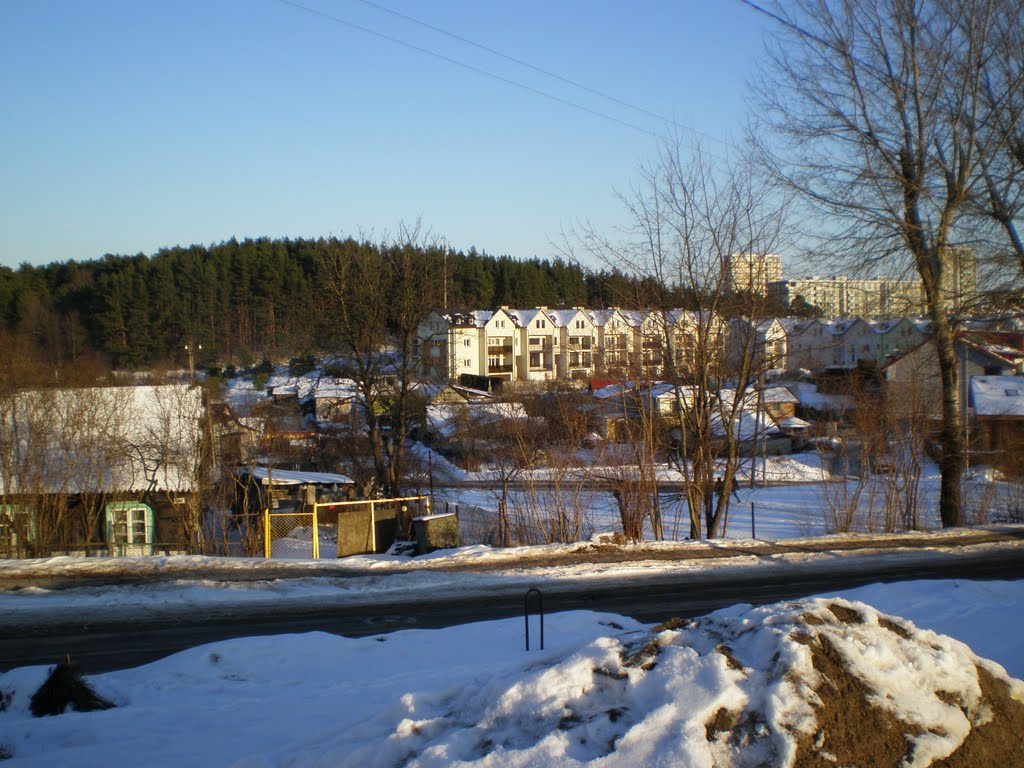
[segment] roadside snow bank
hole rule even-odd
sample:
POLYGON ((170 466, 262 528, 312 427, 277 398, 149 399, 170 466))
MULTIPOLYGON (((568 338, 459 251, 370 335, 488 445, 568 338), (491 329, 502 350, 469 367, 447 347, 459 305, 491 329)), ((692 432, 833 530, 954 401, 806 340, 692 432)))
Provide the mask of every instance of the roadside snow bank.
POLYGON ((651 629, 621 617, 582 611, 548 617, 548 650, 523 653, 522 620, 503 620, 433 631, 411 630, 355 640, 320 633, 239 639, 195 648, 140 668, 90 677, 89 682, 115 709, 31 718, 27 702, 46 676, 46 667, 23 667, 0 676, 0 753, 25 765, 108 766, 111 753, 143 755, 150 768, 184 765, 253 768, 336 766, 588 766, 789 766, 793 765, 964 766, 1016 764, 1024 745, 1024 684, 958 641, 883 614, 863 603, 828 597, 758 607, 736 606, 690 621, 676 621, 651 629))

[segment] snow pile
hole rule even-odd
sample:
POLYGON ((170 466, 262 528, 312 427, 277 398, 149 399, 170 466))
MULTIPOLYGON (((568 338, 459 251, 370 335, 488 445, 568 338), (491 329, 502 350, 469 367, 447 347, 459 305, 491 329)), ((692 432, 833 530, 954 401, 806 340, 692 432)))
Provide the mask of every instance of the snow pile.
POLYGON ((905 765, 1009 765, 1024 747, 1024 685, 958 641, 887 616, 862 603, 830 597, 759 607, 737 606, 697 619, 648 629, 629 619, 584 611, 547 617, 547 651, 523 651, 523 620, 505 620, 434 631, 407 631, 356 640, 319 633, 227 641, 193 649, 144 667, 91 677, 90 685, 117 706, 110 710, 36 719, 28 714, 28 700, 47 675, 44 667, 19 668, 0 677, 0 749, 23 765, 107 766, 112 754, 143 756, 149 766, 232 766, 246 768, 334 766, 654 766, 905 765))

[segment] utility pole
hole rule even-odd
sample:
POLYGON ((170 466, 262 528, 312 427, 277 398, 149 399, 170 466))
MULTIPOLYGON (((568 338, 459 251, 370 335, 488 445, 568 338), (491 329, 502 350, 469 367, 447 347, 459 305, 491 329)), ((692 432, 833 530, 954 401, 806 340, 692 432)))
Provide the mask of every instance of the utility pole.
POLYGON ((201 350, 202 348, 201 344, 197 345, 193 343, 186 343, 184 348, 188 356, 188 364, 189 368, 190 384, 194 384, 194 354, 195 350, 201 350))

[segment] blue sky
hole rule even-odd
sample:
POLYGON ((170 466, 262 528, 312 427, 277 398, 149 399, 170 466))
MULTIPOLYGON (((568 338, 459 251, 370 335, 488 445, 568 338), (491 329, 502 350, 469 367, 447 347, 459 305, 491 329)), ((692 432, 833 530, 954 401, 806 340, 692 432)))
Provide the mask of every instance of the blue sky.
POLYGON ((642 2, 412 0, 220 0, 156 2, 145 0, 0 0, 0 264, 95 259, 105 254, 153 253, 162 247, 249 237, 385 236, 414 221, 453 247, 523 258, 556 256, 560 233, 582 219, 609 228, 625 220, 614 191, 629 189, 641 161, 654 157, 666 122, 502 59, 386 11, 410 16, 694 129, 711 150, 724 150, 723 140, 740 140, 745 112, 745 81, 757 62, 767 21, 735 0, 653 0, 642 2), (608 119, 380 37, 394 38, 614 118, 608 119))

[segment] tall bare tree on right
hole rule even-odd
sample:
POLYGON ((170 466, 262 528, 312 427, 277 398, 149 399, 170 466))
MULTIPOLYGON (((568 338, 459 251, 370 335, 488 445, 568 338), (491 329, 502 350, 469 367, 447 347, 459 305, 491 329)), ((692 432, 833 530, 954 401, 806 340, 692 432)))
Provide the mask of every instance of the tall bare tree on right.
POLYGON ((755 126, 759 134, 774 136, 761 153, 770 169, 805 196, 824 224, 822 245, 866 270, 884 264, 888 271, 908 263, 921 279, 925 308, 933 326, 942 391, 939 468, 941 473, 940 516, 944 527, 962 523, 961 476, 966 460, 954 340, 956 325, 950 313, 957 253, 968 246, 983 257, 1017 253, 1012 277, 1019 286, 1024 262, 1016 227, 1021 214, 1022 69, 1015 64, 1021 57, 1022 8, 1018 0, 789 0, 766 5, 743 0, 750 7, 775 18, 778 33, 768 52, 770 63, 757 86, 759 105, 755 126))

